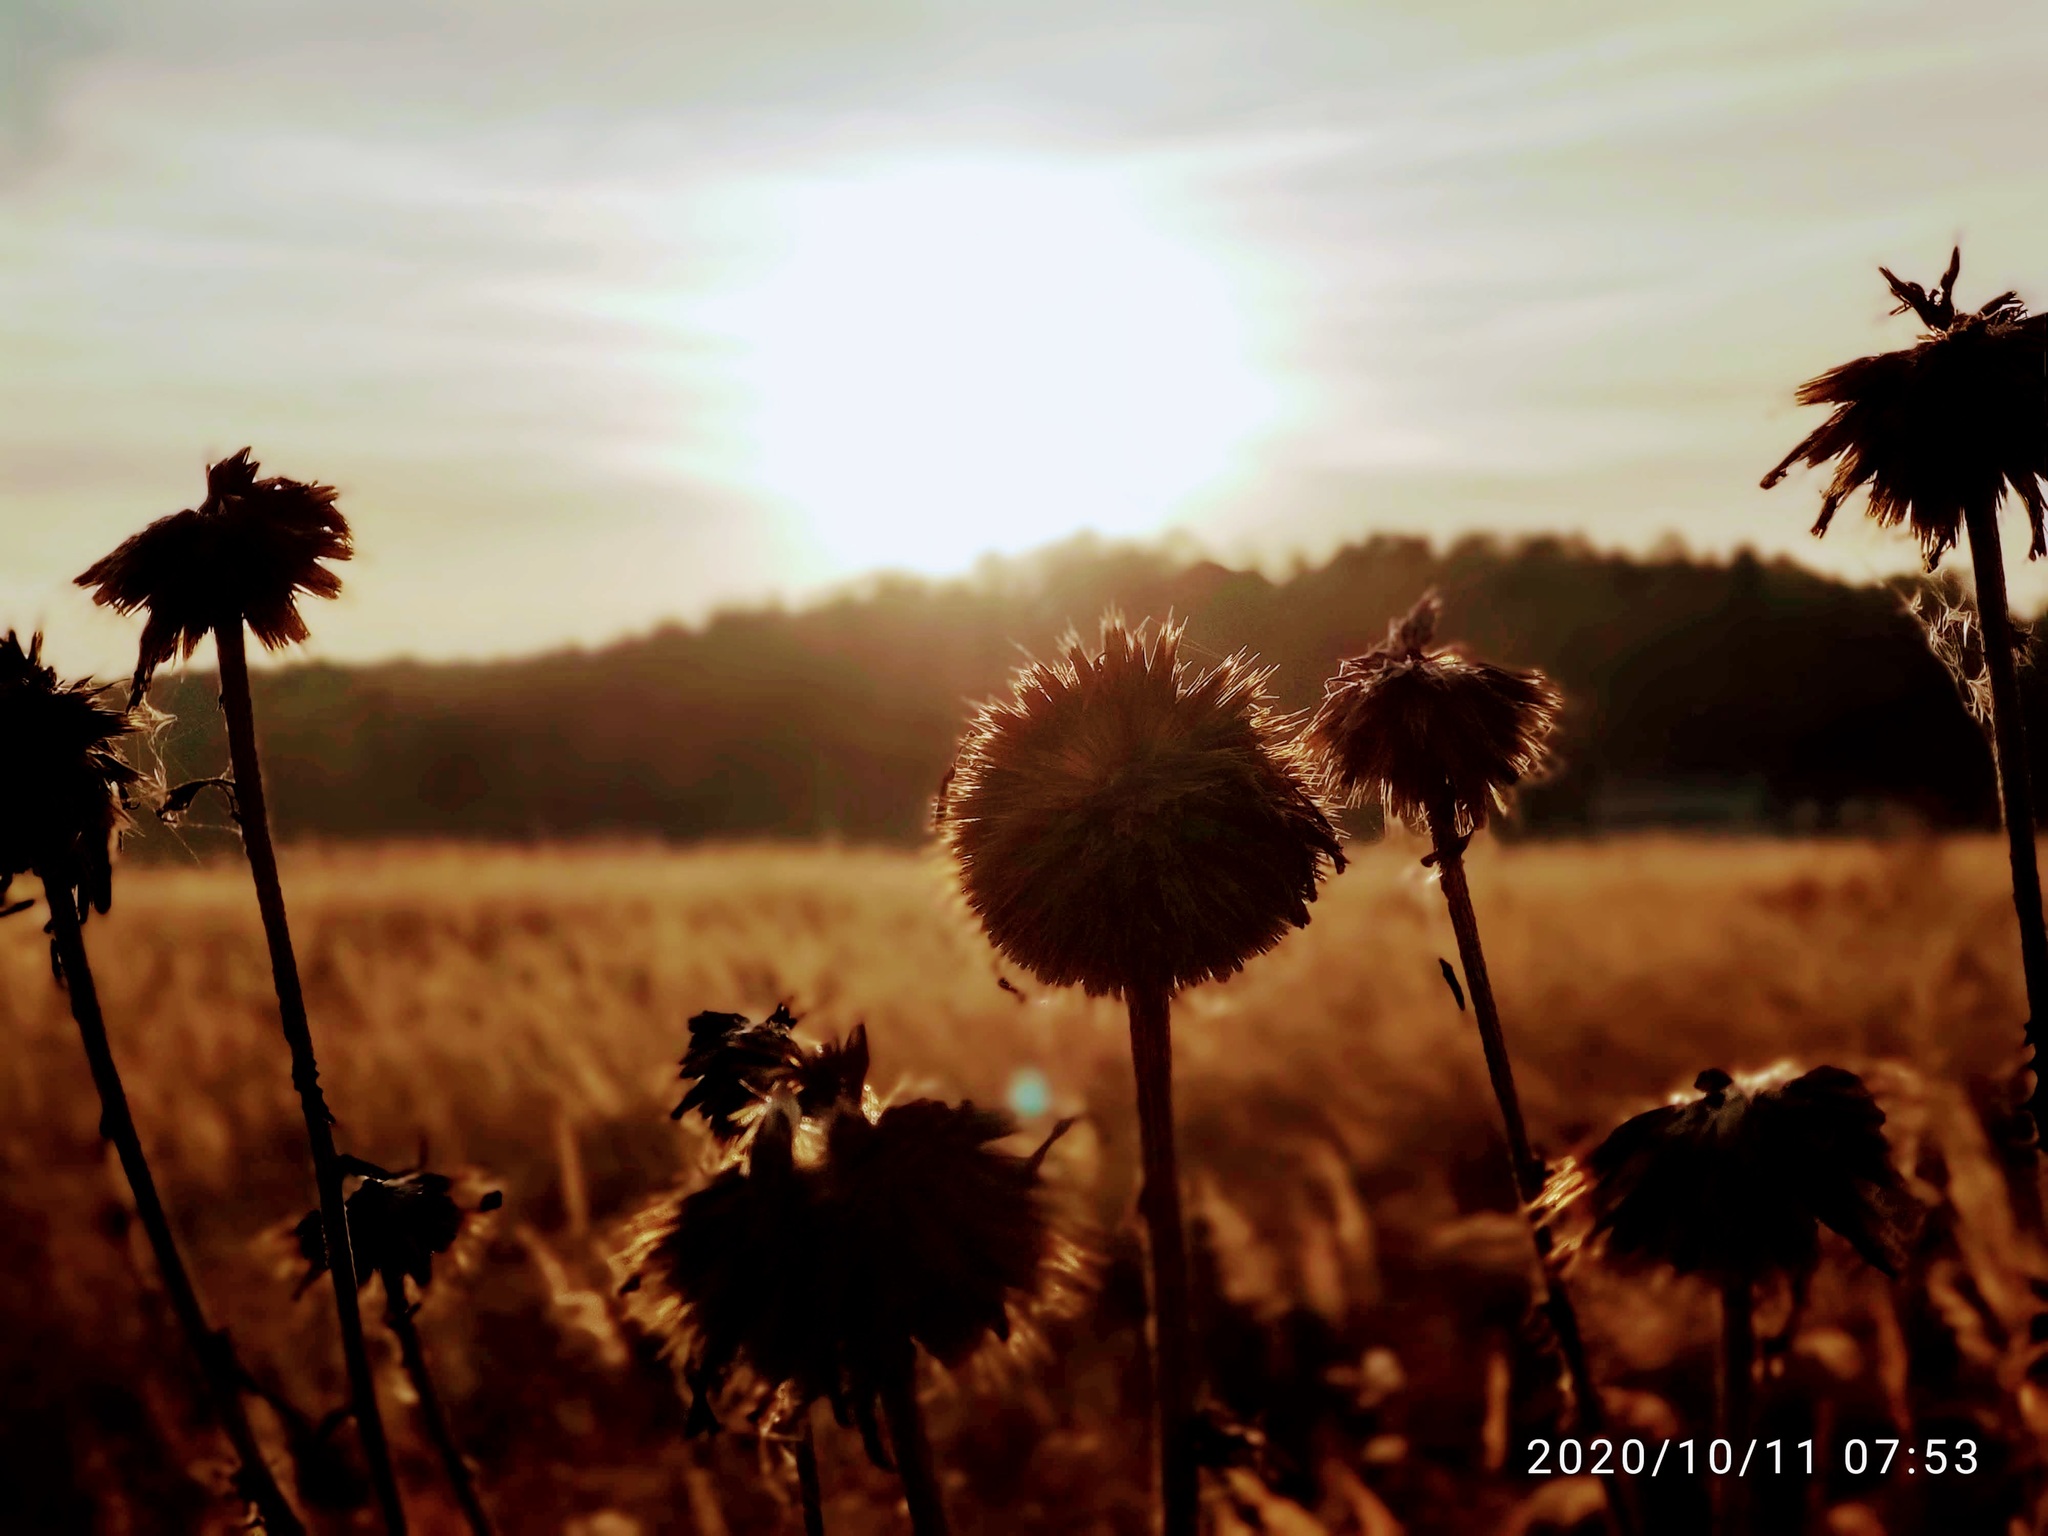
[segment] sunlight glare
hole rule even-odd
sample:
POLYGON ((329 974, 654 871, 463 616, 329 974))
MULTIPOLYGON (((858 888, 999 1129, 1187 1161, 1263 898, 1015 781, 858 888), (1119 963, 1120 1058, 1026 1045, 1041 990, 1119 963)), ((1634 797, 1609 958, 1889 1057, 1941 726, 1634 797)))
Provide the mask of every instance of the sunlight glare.
POLYGON ((1086 528, 1110 535, 1147 533, 1229 477, 1277 415, 1278 388, 1252 362, 1248 322, 1225 265, 1155 227, 1134 191, 1106 173, 964 160, 929 163, 835 180, 783 184, 769 198, 779 248, 757 279, 717 300, 708 318, 732 345, 740 392, 745 480, 798 513, 824 554, 842 570, 893 568, 932 573, 963 569, 984 552, 1021 550, 1086 528))

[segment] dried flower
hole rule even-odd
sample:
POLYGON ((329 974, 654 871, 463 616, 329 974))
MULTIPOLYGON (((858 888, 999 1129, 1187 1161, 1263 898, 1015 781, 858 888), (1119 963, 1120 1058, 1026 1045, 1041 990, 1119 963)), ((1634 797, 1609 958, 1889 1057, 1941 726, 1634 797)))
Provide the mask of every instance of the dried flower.
POLYGON ((755 1122, 761 1109, 777 1092, 792 1092, 801 1117, 816 1117, 839 1103, 861 1104, 869 1062, 866 1026, 857 1024, 844 1041, 807 1048, 792 1035, 797 1019, 785 1002, 757 1025, 740 1014, 704 1011, 689 1020, 690 1043, 678 1075, 694 1084, 670 1115, 677 1120, 695 1109, 721 1143, 737 1141, 755 1122))
POLYGON ((784 1091, 758 1116, 746 1155, 699 1190, 662 1202, 645 1215, 625 1260, 648 1319, 693 1393, 692 1427, 715 1427, 713 1403, 739 1375, 759 1408, 776 1398, 786 1407, 829 1398, 842 1415, 871 1426, 885 1378, 917 1344, 948 1367, 960 1365, 990 1339, 1010 1339, 1013 1319, 1048 1300, 1075 1266, 1074 1250, 1058 1233, 1038 1181, 1045 1146, 1027 1158, 993 1146, 1016 1130, 1008 1115, 921 1099, 868 1116, 840 1098, 811 1157, 799 1156, 797 1099, 784 1091))
POLYGON ((1967 512, 1994 509, 2008 488, 2026 507, 2031 530, 2030 558, 2048 553, 2040 479, 2048 475, 2048 315, 2030 315, 2014 293, 2002 293, 1975 312, 1957 313, 1952 294, 1960 263, 1959 248, 1932 294, 1879 268, 1899 303, 1894 313, 1913 310, 1928 330, 1919 343, 1907 349, 1853 359, 1805 383, 1796 394, 1800 404, 1833 404, 1837 409, 1762 480, 1765 488, 1775 487, 1793 465, 1837 463, 1812 532, 1823 535, 1841 504, 1867 484, 1870 516, 1881 526, 1910 525, 1930 570, 1958 543, 1967 512))
POLYGON ((1902 1266, 1920 1210, 1893 1166, 1883 1128, 1885 1116, 1858 1075, 1825 1065, 1786 1081, 1783 1072, 1741 1083, 1720 1069, 1705 1070, 1694 1082, 1700 1098, 1648 1111, 1621 1124, 1591 1155, 1586 1164, 1595 1233, 1605 1233, 1607 1252, 1620 1260, 1656 1263, 1726 1281, 1753 1279, 1775 1272, 1803 1277, 1818 1262, 1818 1228, 1824 1224, 1846 1238, 1866 1261, 1889 1276, 1902 1266))
POLYGON ((129 715, 100 702, 104 689, 87 680, 63 682, 42 662, 40 633, 25 646, 11 630, 0 642, 0 898, 14 876, 34 872, 50 887, 72 891, 81 920, 89 909, 106 912, 111 898, 111 855, 119 834, 126 824, 132 788, 142 776, 118 754, 117 742, 135 729, 129 715))
POLYGON ((1051 1139, 1027 1157, 994 1146, 1018 1129, 1011 1115, 962 1104, 919 1099, 886 1109, 873 1122, 856 1114, 832 1119, 820 1173, 839 1242, 837 1262, 844 1284, 839 1303, 850 1371, 858 1375, 881 1369, 889 1354, 910 1339, 945 1366, 958 1367, 988 1339, 1009 1340, 1012 1308, 1037 1300, 1071 1260, 1057 1236, 1040 1187, 1040 1168, 1051 1139))
POLYGON ((1451 649, 1430 649, 1441 605, 1433 591, 1392 624, 1381 648, 1342 662, 1306 732, 1307 742, 1326 760, 1336 787, 1353 805, 1379 799, 1388 814, 1418 828, 1444 816, 1451 825, 1434 828, 1440 837, 1468 836, 1506 807, 1509 790, 1540 771, 1562 702, 1545 676, 1470 659, 1451 649))
MULTIPOLYGON (((431 1282, 433 1258, 452 1249, 471 1210, 457 1202, 453 1178, 421 1170, 393 1174, 353 1159, 349 1170, 363 1175, 361 1184, 347 1199, 350 1244, 359 1288, 378 1276, 395 1285, 406 1277, 422 1288, 431 1282)), ((292 1233, 306 1266, 301 1291, 327 1272, 329 1265, 320 1212, 315 1209, 299 1221, 292 1233)), ((481 1197, 474 1211, 494 1210, 503 1202, 500 1194, 492 1190, 481 1197)))
POLYGON ((1230 975, 1309 919, 1307 908, 1327 870, 1344 864, 1338 840, 1269 701, 1267 673, 1241 654, 1200 672, 1180 661, 1181 626, 1131 629, 1111 614, 1094 653, 1070 635, 1063 661, 1026 666, 1013 678, 1011 698, 983 706, 963 742, 936 811, 960 871, 965 896, 999 950, 1052 986, 1078 982, 1091 994, 1174 989, 1230 975))
POLYGON ((842 1369, 826 1262, 831 1245, 815 1179, 800 1176, 794 1161, 795 1118, 786 1101, 759 1121, 744 1164, 726 1168, 701 1190, 661 1204, 644 1216, 629 1257, 634 1287, 648 1301, 650 1321, 692 1392, 690 1423, 693 1433, 717 1427, 712 1402, 741 1364, 758 1385, 788 1394, 800 1403, 840 1397, 842 1369))
POLYGON ((201 506, 162 517, 131 537, 77 578, 78 585, 95 588, 94 601, 123 613, 148 609, 130 701, 140 701, 157 666, 181 653, 189 657, 214 626, 245 621, 267 649, 304 641, 310 633, 298 609, 299 593, 331 598, 340 593, 341 579, 320 562, 347 560, 353 552, 348 524, 335 506, 335 488, 278 477, 261 478, 248 448, 209 467, 206 497, 201 506))

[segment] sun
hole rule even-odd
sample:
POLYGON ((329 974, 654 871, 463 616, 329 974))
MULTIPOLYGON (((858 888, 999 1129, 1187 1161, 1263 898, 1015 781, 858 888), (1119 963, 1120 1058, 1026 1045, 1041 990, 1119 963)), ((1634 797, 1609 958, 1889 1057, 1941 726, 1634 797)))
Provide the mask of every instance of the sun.
POLYGON ((773 248, 757 273, 707 306, 703 316, 722 337, 735 406, 732 449, 741 481, 795 515, 812 550, 840 571, 893 568, 933 573, 962 569, 983 553, 1024 549, 1086 528, 1108 534, 1149 533, 1230 479, 1279 412, 1279 388, 1256 366, 1253 330, 1229 263, 1160 228, 1129 184, 1110 174, 1052 166, 957 159, 777 185, 758 205, 773 248))

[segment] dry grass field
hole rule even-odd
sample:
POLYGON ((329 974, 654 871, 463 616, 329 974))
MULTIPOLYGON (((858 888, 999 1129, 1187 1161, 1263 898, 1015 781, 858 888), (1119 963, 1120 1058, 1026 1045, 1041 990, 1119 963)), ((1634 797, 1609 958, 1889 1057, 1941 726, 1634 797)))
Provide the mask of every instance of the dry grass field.
MULTIPOLYGON (((961 1532, 1138 1534, 1146 1527, 1141 1273, 1131 1232, 1136 1132, 1123 1016, 1076 994, 1012 993, 934 856, 826 847, 491 849, 298 850, 284 878, 342 1147, 384 1165, 465 1168, 506 1196, 431 1290, 421 1325, 502 1529, 582 1536, 796 1531, 781 1455, 739 1431, 689 1443, 668 1377, 620 1306, 609 1258, 631 1213, 705 1164, 700 1132, 669 1121, 687 1016, 705 1007, 760 1013, 785 998, 821 1033, 869 1024, 878 1088, 1000 1103, 1043 1077, 1047 1113, 1086 1116, 1047 1166, 1101 1255, 1088 1301, 1011 1357, 927 1387, 961 1532)), ((1974 1434, 1985 1447, 1975 1476, 1758 1480, 1758 1529, 1850 1533, 2033 1529, 2042 1414, 2027 1380, 2031 1266, 1977 1111, 2010 1063, 2024 1010, 2001 846, 1989 840, 1803 843, 1663 840, 1475 847, 1472 876, 1529 1115, 1553 1156, 1714 1067, 1759 1068, 1785 1057, 1866 1069, 1891 1113, 1896 1148, 1933 1215, 1922 1256, 1895 1290, 1832 1252, 1808 1297, 1761 1309, 1772 1349, 1762 1432, 1831 1447, 1850 1434, 1974 1434)), ((1415 844, 1363 847, 1302 931, 1235 981, 1187 996, 1175 1011, 1180 1128, 1197 1233, 1198 1305, 1214 1400, 1266 1438, 1259 1463, 1214 1478, 1216 1528, 1290 1535, 1571 1530, 1587 1489, 1526 1475, 1526 1439, 1547 1432, 1556 1399, 1523 1327, 1527 1263, 1476 1040, 1437 971, 1453 940, 1415 844)), ((91 1083, 34 917, 0 923, 0 1527, 25 1533, 225 1530, 215 1455, 170 1322, 136 1297, 151 1273, 97 1132, 91 1083)), ((313 1200, 255 910, 241 866, 127 868, 111 915, 86 930, 130 1095, 206 1292, 258 1379, 310 1421, 345 1399, 330 1306, 295 1298, 286 1228, 313 1200)), ((1707 1291, 1623 1278, 1582 1261, 1574 1279, 1599 1373, 1633 1433, 1705 1435, 1712 1392, 1713 1301, 1707 1291)), ((850 1536, 901 1529, 895 1481, 867 1469, 850 1431, 822 1436, 828 1529, 850 1536)), ((422 1533, 458 1529, 382 1329, 390 1420, 422 1533)), ((255 1409, 305 1499, 346 1506, 352 1469, 292 1413, 255 1409)), ((1668 1474, 1643 1490, 1659 1533, 1703 1528, 1699 1487, 1668 1474)))

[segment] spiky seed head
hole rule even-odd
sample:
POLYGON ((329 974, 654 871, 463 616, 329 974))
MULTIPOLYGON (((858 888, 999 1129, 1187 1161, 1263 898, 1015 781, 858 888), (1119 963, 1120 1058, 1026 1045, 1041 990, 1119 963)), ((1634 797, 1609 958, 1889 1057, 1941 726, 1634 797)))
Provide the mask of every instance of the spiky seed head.
POLYGON ((127 819, 132 789, 141 775, 119 755, 118 742, 135 729, 130 714, 102 703, 103 688, 88 680, 63 682, 42 662, 40 634, 24 645, 15 631, 0 639, 0 890, 16 875, 33 872, 51 889, 69 892, 81 917, 89 910, 106 911, 111 900, 111 854, 127 819))
POLYGON ((1927 331, 1911 348, 1853 359, 1804 383, 1795 395, 1800 405, 1831 404, 1835 411, 1762 479, 1763 488, 1775 487, 1794 464, 1836 464, 1812 532, 1824 535, 1841 504, 1867 485, 1869 515, 1881 526, 1910 526, 1930 571, 1958 542, 1968 513, 1993 511, 2009 489, 2029 515, 2031 559, 2048 552, 2041 481, 2048 473, 2048 315, 2030 315, 2014 293, 2002 293, 1975 312, 1957 312, 1952 293, 1960 262, 1959 248, 1932 293, 1879 268, 1899 304, 1893 312, 1914 311, 1927 331))
POLYGON ((1069 635, 1062 660, 1029 664, 1013 677, 1010 697, 981 707, 958 751, 935 818, 957 863, 964 894, 998 949, 1049 985, 1080 984, 1092 995, 1180 987, 1229 976, 1309 919, 1308 905, 1328 870, 1344 865, 1339 842, 1267 691, 1268 674, 1240 653, 1203 671, 1181 660, 1181 625, 1131 628, 1112 613, 1094 650, 1069 635))
POLYGON ((1772 1273, 1805 1276, 1818 1261, 1818 1228, 1824 1224, 1846 1238, 1865 1261, 1890 1276, 1902 1266, 1921 1211, 1892 1163, 1883 1127, 1886 1117, 1858 1075, 1824 1065, 1797 1077, 1784 1070, 1742 1082, 1719 1068, 1701 1072, 1694 1085, 1699 1097, 1635 1115, 1607 1137, 1585 1162, 1595 1234, 1604 1234, 1606 1252, 1625 1263, 1657 1264, 1718 1279, 1758 1279, 1772 1273))
POLYGON ((1389 816, 1421 829, 1446 816, 1452 825, 1433 828, 1442 836, 1468 836, 1507 808, 1510 790, 1542 771, 1563 700, 1544 675, 1470 659, 1454 649, 1432 647, 1441 601, 1432 591, 1390 626, 1387 640, 1374 651, 1340 662, 1304 739, 1325 764, 1334 787, 1353 805, 1378 800, 1389 816))
POLYGON ((208 468, 206 497, 200 506, 152 522, 76 578, 77 584, 94 589, 94 601, 123 613, 147 609, 131 700, 141 699, 157 666, 179 654, 189 657, 207 633, 218 625, 245 622, 267 649, 303 642, 310 633, 297 604, 301 593, 330 599, 340 593, 341 579, 322 562, 350 559, 352 538, 331 486, 260 474, 246 448, 208 468))
POLYGON ((757 1025, 741 1014, 704 1010, 689 1020, 690 1041, 678 1075, 693 1084, 670 1116, 677 1120, 696 1110, 718 1141, 730 1146, 744 1137, 776 1093, 791 1093, 800 1116, 814 1119, 843 1104, 858 1109, 863 1100, 869 1060, 866 1026, 857 1024, 843 1041, 829 1041, 807 1048, 792 1032, 798 1020, 785 1002, 757 1025))
MULTIPOLYGON (((434 1258, 453 1248, 471 1211, 455 1199, 456 1180, 440 1174, 418 1170, 398 1174, 368 1173, 346 1202, 350 1242, 358 1287, 366 1286, 372 1277, 383 1277, 389 1286, 408 1278, 423 1289, 431 1282, 434 1258)), ((306 1267, 301 1289, 329 1270, 329 1260, 320 1211, 316 1210, 303 1217, 293 1232, 306 1267)), ((494 1191, 484 1194, 474 1210, 496 1209, 502 1198, 494 1191)))

